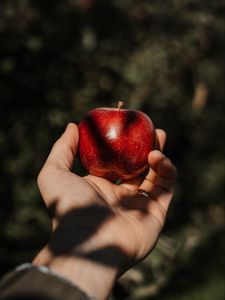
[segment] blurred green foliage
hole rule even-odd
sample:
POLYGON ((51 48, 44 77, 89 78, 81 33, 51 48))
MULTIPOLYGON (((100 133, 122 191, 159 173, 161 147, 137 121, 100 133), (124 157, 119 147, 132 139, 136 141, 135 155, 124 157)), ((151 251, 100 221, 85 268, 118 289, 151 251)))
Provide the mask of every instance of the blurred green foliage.
POLYGON ((167 130, 168 139, 165 151, 178 167, 178 179, 175 196, 164 231, 155 250, 145 261, 125 274, 120 281, 120 287, 129 299, 224 300, 223 250, 224 246, 224 119, 223 110, 224 88, 224 1, 184 0, 147 1, 141 0, 47 0, 0 0, 0 152, 1 156, 0 167, 1 176, 0 187, 0 234, 1 238, 0 255, 0 270, 1 274, 20 263, 31 259, 48 240, 50 231, 49 219, 36 185, 36 177, 50 149, 69 121, 78 122, 87 110, 100 106, 114 106, 117 101, 123 99, 127 107, 141 110, 150 115, 157 127, 167 130))

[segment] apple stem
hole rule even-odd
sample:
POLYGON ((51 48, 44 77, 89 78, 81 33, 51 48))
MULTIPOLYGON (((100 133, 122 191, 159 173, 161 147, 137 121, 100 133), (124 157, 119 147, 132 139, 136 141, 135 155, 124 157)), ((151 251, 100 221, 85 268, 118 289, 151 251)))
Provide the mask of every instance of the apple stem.
POLYGON ((120 110, 124 104, 123 101, 118 101, 117 106, 118 110, 120 110))

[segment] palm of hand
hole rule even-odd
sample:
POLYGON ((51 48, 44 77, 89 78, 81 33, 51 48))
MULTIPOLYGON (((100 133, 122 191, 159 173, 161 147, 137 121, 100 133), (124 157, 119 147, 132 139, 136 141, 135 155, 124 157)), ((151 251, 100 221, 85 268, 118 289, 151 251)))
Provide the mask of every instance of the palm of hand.
POLYGON ((138 260, 147 255, 147 254, 154 245, 162 228, 165 217, 165 213, 162 208, 156 201, 145 196, 137 193, 138 187, 138 183, 129 184, 129 181, 120 185, 116 185, 104 179, 90 175, 84 178, 98 193, 103 202, 112 212, 113 217, 103 227, 107 234, 111 236, 111 242, 122 250, 135 260, 138 260))

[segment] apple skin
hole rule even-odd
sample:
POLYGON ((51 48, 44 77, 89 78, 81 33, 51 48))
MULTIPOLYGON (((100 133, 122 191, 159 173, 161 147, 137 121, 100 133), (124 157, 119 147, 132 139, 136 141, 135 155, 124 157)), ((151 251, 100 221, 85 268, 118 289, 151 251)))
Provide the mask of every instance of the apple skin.
POLYGON ((97 108, 87 112, 79 125, 79 152, 82 165, 88 170, 90 174, 108 179, 111 181, 129 179, 134 178, 143 173, 148 167, 148 153, 156 148, 156 135, 153 123, 147 115, 140 111, 130 109, 112 108, 97 108))

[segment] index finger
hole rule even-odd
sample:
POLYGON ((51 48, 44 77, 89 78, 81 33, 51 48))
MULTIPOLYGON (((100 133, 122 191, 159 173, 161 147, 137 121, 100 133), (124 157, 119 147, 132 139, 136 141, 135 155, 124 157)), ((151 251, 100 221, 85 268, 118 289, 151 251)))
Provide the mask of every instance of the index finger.
POLYGON ((156 129, 157 146, 157 149, 161 151, 162 153, 165 145, 166 139, 166 132, 164 130, 160 129, 156 129))

